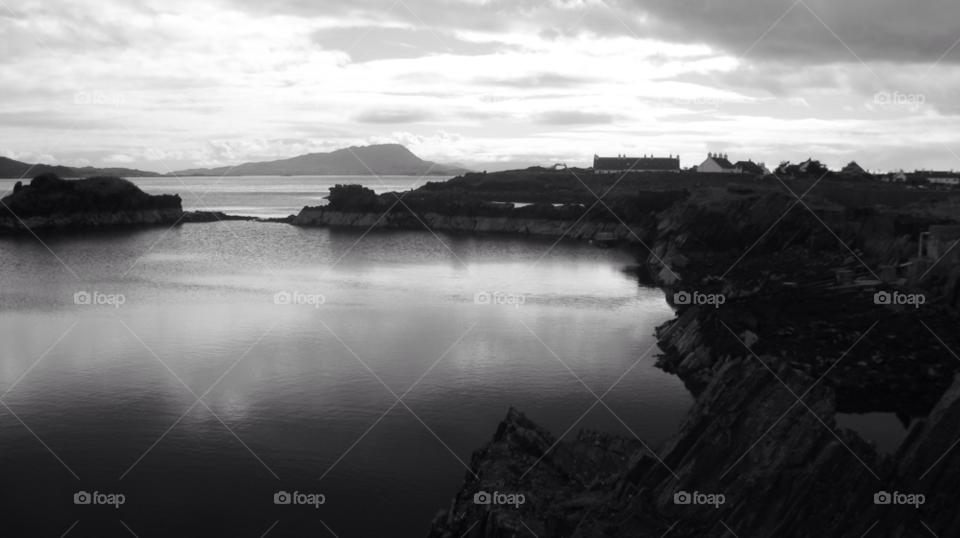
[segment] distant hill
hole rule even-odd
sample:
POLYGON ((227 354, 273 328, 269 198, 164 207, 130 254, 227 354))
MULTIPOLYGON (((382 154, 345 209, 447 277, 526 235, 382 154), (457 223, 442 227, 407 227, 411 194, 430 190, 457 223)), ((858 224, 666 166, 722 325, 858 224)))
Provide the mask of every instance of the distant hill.
POLYGON ((52 173, 63 178, 83 178, 101 176, 134 177, 162 177, 159 173, 122 168, 102 168, 88 167, 76 168, 58 165, 51 165, 41 164, 33 165, 4 157, 0 157, 0 178, 11 179, 19 179, 29 173, 27 180, 43 173, 52 173))
POLYGON ((265 162, 246 163, 231 167, 223 167, 208 169, 191 169, 174 172, 177 176, 220 176, 226 174, 233 176, 322 175, 456 175, 470 172, 463 168, 422 160, 400 144, 382 144, 336 150, 328 153, 313 153, 292 158, 265 162))

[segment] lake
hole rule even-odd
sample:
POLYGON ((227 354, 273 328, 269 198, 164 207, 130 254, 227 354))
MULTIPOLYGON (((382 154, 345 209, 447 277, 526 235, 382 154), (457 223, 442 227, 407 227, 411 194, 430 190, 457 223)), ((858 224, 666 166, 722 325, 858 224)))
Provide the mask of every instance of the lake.
MULTIPOLYGON (((630 254, 571 240, 421 231, 303 228, 283 224, 231 221, 160 227, 53 233, 0 238, 0 470, 0 502, 7 514, 4 536, 62 536, 109 536, 142 536, 326 536, 349 537, 424 536, 436 511, 447 508, 465 477, 472 452, 487 443, 512 405, 558 436, 584 427, 640 437, 653 446, 671 435, 693 402, 680 380, 655 368, 654 327, 673 316, 661 290, 642 286, 624 270, 636 262, 630 254), (80 491, 125 495, 123 506, 75 505, 72 496, 80 491), (275 492, 324 495, 321 507, 274 504, 275 492)), ((188 210, 201 195, 199 208, 259 216, 286 216, 306 205, 320 205, 332 184, 360 182, 380 192, 410 189, 414 178, 312 178, 134 178, 149 193, 180 193, 188 210)))

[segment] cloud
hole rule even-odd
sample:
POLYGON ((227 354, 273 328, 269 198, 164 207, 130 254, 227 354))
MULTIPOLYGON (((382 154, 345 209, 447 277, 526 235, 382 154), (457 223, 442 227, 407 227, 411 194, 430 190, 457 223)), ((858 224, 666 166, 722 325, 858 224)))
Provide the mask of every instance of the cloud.
POLYGON ((534 118, 535 122, 544 124, 553 125, 605 124, 613 122, 614 118, 613 114, 603 113, 595 113, 576 111, 553 111, 536 114, 534 118))
POLYGON ((361 123, 386 124, 414 123, 430 119, 431 115, 425 112, 416 110, 368 110, 356 116, 356 121, 361 123))
POLYGON ((123 154, 113 154, 101 160, 106 163, 131 163, 136 162, 137 159, 129 155, 123 154))
POLYGON ((476 79, 477 84, 502 86, 518 88, 568 88, 588 84, 590 80, 582 76, 577 76, 565 75, 557 73, 543 73, 519 77, 505 78, 495 78, 489 77, 476 79))
POLYGON ((389 137, 393 142, 408 146, 430 146, 447 145, 459 142, 462 138, 460 134, 446 132, 442 130, 438 130, 435 135, 429 137, 401 131, 394 131, 389 137))

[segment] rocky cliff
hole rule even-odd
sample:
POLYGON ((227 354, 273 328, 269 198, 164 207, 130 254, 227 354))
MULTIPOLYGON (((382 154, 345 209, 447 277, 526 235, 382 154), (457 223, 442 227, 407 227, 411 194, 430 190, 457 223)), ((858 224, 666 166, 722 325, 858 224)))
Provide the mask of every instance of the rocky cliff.
POLYGON ((41 174, 34 178, 29 185, 16 184, 13 193, 3 198, 0 208, 0 231, 13 232, 32 230, 64 229, 139 224, 172 224, 178 221, 183 214, 180 197, 176 195, 165 195, 153 196, 145 193, 128 180, 112 177, 97 177, 79 180, 63 180, 52 174, 41 174))
POLYGON ((960 379, 956 379, 925 422, 916 423, 907 441, 894 457, 880 456, 854 433, 836 428, 833 390, 791 367, 782 358, 744 356, 725 361, 717 370, 675 435, 651 452, 634 440, 584 431, 573 440, 557 440, 512 408, 489 444, 473 454, 470 471, 450 508, 437 513, 428 538, 463 538, 528 536, 577 538, 598 537, 632 538, 689 537, 791 537, 830 536, 860 538, 876 525, 879 535, 895 537, 930 536, 926 525, 940 536, 956 536, 960 517, 951 507, 960 489, 960 455, 949 450, 960 436, 960 379), (524 504, 477 504, 475 494, 495 492, 526 495, 524 504), (924 498, 922 504, 875 504, 875 495, 898 494, 897 500, 924 498))

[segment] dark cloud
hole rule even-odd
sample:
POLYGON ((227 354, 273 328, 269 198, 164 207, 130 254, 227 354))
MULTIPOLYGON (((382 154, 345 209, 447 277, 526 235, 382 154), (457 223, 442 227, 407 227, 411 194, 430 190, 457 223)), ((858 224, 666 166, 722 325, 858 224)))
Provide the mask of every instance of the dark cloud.
MULTIPOLYGON (((858 63, 857 58, 846 49, 848 45, 864 62, 933 63, 960 37, 960 3, 955 0, 926 0, 915 2, 900 0, 723 0, 607 0, 597 4, 569 2, 561 9, 541 0, 494 0, 490 2, 453 4, 434 0, 410 0, 391 6, 377 0, 358 0, 348 3, 331 0, 282 0, 267 3, 256 0, 232 0, 234 5, 244 10, 306 16, 364 15, 372 23, 382 17, 384 21, 399 22, 430 30, 444 40, 452 40, 455 30, 502 31, 510 29, 518 20, 535 23, 540 28, 535 32, 546 38, 577 35, 626 36, 657 38, 685 44, 704 43, 751 61, 783 61, 805 63, 858 63), (775 27, 764 35, 782 17, 775 27)), ((940 61, 947 63, 960 63, 960 48, 940 61)), ((356 28, 358 39, 367 28, 356 28)))
POLYGON ((369 110, 359 114, 355 119, 358 123, 389 124, 413 123, 430 119, 431 115, 425 112, 415 110, 411 111, 405 110, 369 110))
POLYGON ((550 125, 567 125, 590 124, 608 124, 613 122, 614 116, 609 114, 584 112, 578 111, 552 111, 535 115, 535 122, 550 125))
MULTIPOLYGON (((745 59, 798 63, 859 63, 858 57, 865 62, 934 63, 960 36, 960 3, 953 0, 926 0, 922 2, 905 2, 898 0, 802 0, 758 1, 754 0, 688 0, 681 2, 670 0, 608 0, 613 9, 626 15, 625 22, 636 34, 647 34, 676 42, 687 43, 704 42, 736 56, 746 55, 745 59)), ((615 30, 607 25, 597 28, 597 22, 586 16, 579 28, 596 31, 615 30)), ((960 62, 960 51, 941 60, 954 63, 960 62)))

